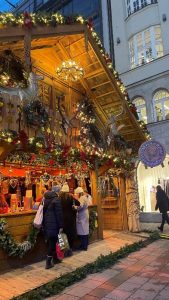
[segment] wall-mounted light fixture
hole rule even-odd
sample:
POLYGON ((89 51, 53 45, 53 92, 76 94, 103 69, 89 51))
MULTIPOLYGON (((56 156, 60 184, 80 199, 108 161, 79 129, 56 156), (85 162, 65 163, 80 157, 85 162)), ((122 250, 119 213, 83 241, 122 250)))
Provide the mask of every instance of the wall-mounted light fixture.
POLYGON ((118 36, 116 41, 118 45, 119 43, 120 45, 121 41, 119 37, 118 36))
POLYGON ((166 14, 163 14, 162 17, 163 22, 166 22, 167 18, 166 14))

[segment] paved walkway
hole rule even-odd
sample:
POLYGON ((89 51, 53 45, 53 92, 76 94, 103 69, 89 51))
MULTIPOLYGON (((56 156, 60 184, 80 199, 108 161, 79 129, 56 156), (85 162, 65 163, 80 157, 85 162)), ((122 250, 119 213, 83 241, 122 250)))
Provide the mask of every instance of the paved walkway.
MULTIPOLYGON (((141 229, 142 231, 146 230, 150 230, 153 231, 158 230, 158 226, 162 225, 159 223, 141 223, 141 229)), ((169 225, 166 223, 164 226, 164 228, 163 233, 168 235, 169 233, 169 225)))
MULTIPOLYGON (((131 244, 141 239, 141 237, 136 235, 127 233, 119 232, 110 232, 106 231, 105 234, 105 239, 94 243, 89 246, 89 250, 86 252, 77 252, 71 257, 67 258, 60 264, 49 270, 44 270, 45 263, 44 261, 21 268, 8 272, 4 274, 0 275, 0 300, 6 300, 10 299, 15 296, 20 295, 28 291, 44 284, 54 279, 59 277, 64 274, 72 271, 79 267, 87 264, 96 260, 101 254, 105 255, 116 251, 127 244, 131 244)), ((87 290, 83 288, 83 292, 89 292, 88 287, 87 290)), ((70 297, 68 300, 74 299, 70 297)))
POLYGON ((159 240, 142 249, 141 250, 131 254, 126 258, 123 259, 112 267, 101 273, 92 274, 82 281, 67 288, 58 296, 48 298, 48 300, 79 300, 77 299, 86 300, 110 300, 108 299, 119 300, 169 300, 169 240, 159 240))

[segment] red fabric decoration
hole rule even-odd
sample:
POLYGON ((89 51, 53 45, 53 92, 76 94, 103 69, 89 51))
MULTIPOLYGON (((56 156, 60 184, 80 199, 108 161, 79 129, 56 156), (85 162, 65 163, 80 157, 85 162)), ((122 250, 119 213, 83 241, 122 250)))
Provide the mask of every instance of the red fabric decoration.
POLYGON ((70 151, 70 146, 65 145, 62 152, 62 158, 65 159, 68 157, 69 149, 70 151))
POLYGON ((91 18, 89 18, 87 24, 90 30, 93 29, 93 19, 91 18))
POLYGON ((108 53, 106 53, 105 56, 104 56, 107 64, 110 63, 112 63, 112 61, 108 53))
POLYGON ((34 26, 33 25, 32 19, 28 12, 24 12, 23 16, 24 14, 24 25, 22 25, 26 28, 30 29, 34 26))
POLYGON ((35 161, 36 157, 35 153, 34 155, 33 153, 30 160, 30 163, 33 163, 35 161))
POLYGON ((73 18, 68 16, 67 18, 66 16, 65 23, 66 24, 73 24, 74 23, 73 18))
POLYGON ((19 139, 21 142, 24 148, 28 143, 28 137, 24 130, 21 130, 19 133, 19 139))
POLYGON ((48 162, 50 166, 53 166, 55 164, 55 160, 52 159, 51 158, 48 162))
POLYGON ((80 157, 82 160, 86 160, 86 156, 85 152, 81 151, 80 153, 80 157))

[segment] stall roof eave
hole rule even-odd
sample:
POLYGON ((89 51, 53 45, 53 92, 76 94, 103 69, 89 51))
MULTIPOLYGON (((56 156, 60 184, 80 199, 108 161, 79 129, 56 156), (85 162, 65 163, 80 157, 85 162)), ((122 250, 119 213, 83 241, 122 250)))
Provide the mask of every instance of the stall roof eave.
MULTIPOLYGON (((111 116, 118 114, 123 106, 123 112, 116 121, 118 125, 123 125, 120 134, 128 141, 136 141, 141 144, 146 138, 140 126, 129 108, 126 100, 117 83, 115 76, 109 68, 99 48, 90 31, 85 25, 77 24, 66 25, 62 24, 55 27, 45 26, 40 26, 32 28, 31 33, 31 55, 34 68, 49 74, 53 78, 58 79, 56 75, 56 67, 60 66, 63 60, 71 58, 77 61, 83 68, 85 72, 84 76, 80 81, 81 86, 93 103, 99 121, 98 124, 101 124, 103 131, 106 126, 111 116)), ((6 49, 11 49, 23 58, 24 37, 31 32, 21 27, 7 27, 5 28, 0 28, 0 52, 6 49)))

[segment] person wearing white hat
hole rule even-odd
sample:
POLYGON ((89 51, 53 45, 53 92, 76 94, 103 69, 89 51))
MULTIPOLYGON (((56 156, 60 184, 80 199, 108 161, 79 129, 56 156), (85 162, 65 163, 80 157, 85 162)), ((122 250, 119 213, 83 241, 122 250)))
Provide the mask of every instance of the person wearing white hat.
POLYGON ((63 186, 62 186, 60 191, 65 193, 69 193, 69 187, 67 183, 64 183, 63 186))
POLYGON ((66 183, 62 186, 60 195, 59 197, 61 201, 62 208, 63 214, 63 230, 64 232, 67 236, 70 248, 70 250, 67 254, 68 256, 72 255, 72 248, 73 248, 76 236, 76 211, 77 210, 73 209, 73 205, 79 206, 80 204, 78 200, 74 199, 72 195, 69 192, 69 187, 67 183, 66 183))
POLYGON ((78 207, 74 207, 77 209, 76 222, 77 235, 79 236, 81 243, 79 249, 82 250, 87 251, 88 245, 89 226, 89 219, 88 204, 88 200, 84 192, 82 187, 77 187, 74 192, 78 197, 79 203, 80 201, 80 206, 78 207))

